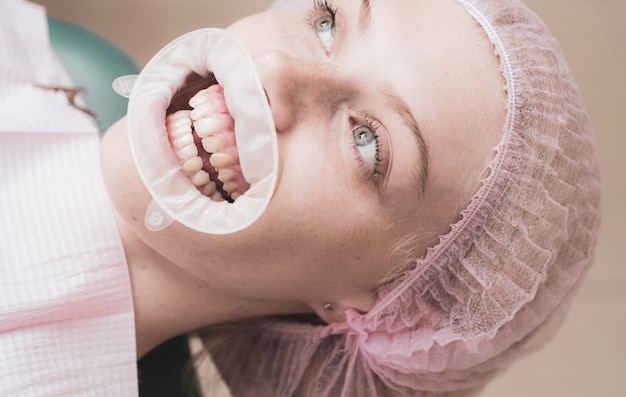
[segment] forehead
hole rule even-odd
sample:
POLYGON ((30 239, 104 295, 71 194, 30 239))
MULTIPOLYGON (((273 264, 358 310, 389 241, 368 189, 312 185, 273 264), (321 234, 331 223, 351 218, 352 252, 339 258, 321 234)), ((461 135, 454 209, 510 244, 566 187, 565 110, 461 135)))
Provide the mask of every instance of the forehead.
MULTIPOLYGON (((448 219, 457 215, 462 203, 466 201, 485 166, 492 156, 491 150, 498 142, 504 122, 504 82, 499 70, 499 61, 494 54, 494 48, 476 20, 453 0, 368 0, 371 7, 371 28, 350 44, 354 49, 347 54, 348 59, 359 59, 357 68, 361 68, 373 90, 382 82, 394 88, 408 105, 422 129, 429 152, 430 171, 427 184, 432 201, 430 207, 443 205, 448 219)), ((345 0, 345 7, 357 20, 365 3, 360 0, 345 0)), ((394 159, 413 157, 415 152, 405 145, 394 149, 394 159)), ((403 177, 397 175, 395 187, 399 193, 403 188, 403 177)))
MULTIPOLYGON (((370 28, 359 36, 363 39, 351 42, 355 49, 361 52, 360 58, 365 58, 368 62, 359 62, 359 67, 377 71, 379 76, 391 80, 406 79, 397 85, 405 87, 407 96, 415 92, 415 85, 433 78, 459 79, 471 77, 472 68, 468 67, 487 54, 485 50, 493 54, 493 49, 478 22, 453 0, 399 0, 395 1, 379 0, 345 0, 347 10, 351 19, 356 20, 363 15, 364 5, 369 4, 371 20, 370 28)), ((356 23, 352 23, 352 31, 357 29, 356 23)))
POLYGON ((343 66, 353 70, 355 76, 363 77, 362 82, 368 84, 372 91, 380 91, 380 87, 390 87, 407 103, 420 123, 426 128, 431 116, 445 117, 460 119, 482 113, 480 107, 485 107, 481 97, 488 96, 502 87, 501 75, 498 71, 498 61, 494 54, 494 48, 476 20, 453 0, 346 0, 336 3, 347 12, 350 28, 349 39, 339 53, 343 66), (366 31, 362 31, 359 21, 363 21, 365 5, 369 5, 371 22, 366 31))

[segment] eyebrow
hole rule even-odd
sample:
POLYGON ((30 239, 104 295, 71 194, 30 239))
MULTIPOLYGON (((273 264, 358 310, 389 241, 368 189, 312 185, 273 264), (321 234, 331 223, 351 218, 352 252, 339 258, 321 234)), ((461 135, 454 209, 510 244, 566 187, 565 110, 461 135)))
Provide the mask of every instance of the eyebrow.
POLYGON ((371 18, 371 8, 369 0, 362 0, 362 3, 360 11, 359 22, 358 26, 359 30, 362 34, 368 31, 371 26, 372 19, 371 18))
MULTIPOLYGON (((416 139, 419 152, 419 158, 417 163, 418 173, 418 180, 422 183, 419 187, 424 194, 426 187, 426 182, 429 171, 429 164, 428 147, 421 128, 406 103, 391 87, 384 86, 379 88, 390 104, 393 110, 400 116, 404 123, 412 132, 416 139)), ((362 0, 358 27, 361 34, 365 33, 371 28, 372 22, 371 9, 370 0, 362 0)))
POLYGON ((416 139, 419 152, 419 158, 417 159, 418 179, 420 182, 420 187, 423 194, 426 189, 426 182, 429 172, 429 163, 428 146, 421 128, 404 100, 388 86, 378 88, 390 104, 394 112, 398 114, 404 123, 412 132, 416 139))

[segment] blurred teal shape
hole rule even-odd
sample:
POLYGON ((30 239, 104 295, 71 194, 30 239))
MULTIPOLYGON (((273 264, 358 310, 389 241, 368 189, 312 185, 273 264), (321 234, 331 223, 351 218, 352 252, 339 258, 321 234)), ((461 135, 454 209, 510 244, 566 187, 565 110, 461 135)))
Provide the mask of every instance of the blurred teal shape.
POLYGON ((111 83, 119 76, 139 73, 138 68, 126 54, 113 44, 100 36, 82 27, 49 16, 48 21, 51 45, 59 60, 66 70, 74 83, 74 87, 82 87, 85 91, 82 95, 88 109, 97 114, 97 118, 101 129, 105 131, 114 123, 126 114, 128 101, 114 92, 111 83))

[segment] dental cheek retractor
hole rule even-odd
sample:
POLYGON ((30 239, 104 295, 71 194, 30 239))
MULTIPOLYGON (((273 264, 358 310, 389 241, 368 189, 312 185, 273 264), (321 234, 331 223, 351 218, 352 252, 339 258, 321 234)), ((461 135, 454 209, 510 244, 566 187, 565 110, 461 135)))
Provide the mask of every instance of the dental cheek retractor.
MULTIPOLYGON (((253 60, 244 44, 232 34, 220 29, 202 29, 182 36, 165 47, 148 63, 139 76, 125 76, 116 80, 113 85, 117 93, 129 97, 128 116, 128 130, 132 154, 136 168, 145 186, 152 197, 152 201, 146 210, 145 224, 148 229, 154 231, 162 230, 175 221, 200 232, 216 234, 232 233, 246 228, 259 218, 266 208, 274 192, 278 171, 278 152, 276 132, 270 108, 253 60), (184 93, 204 88, 216 82, 223 88, 223 100, 234 123, 234 132, 239 163, 243 177, 250 186, 245 193, 231 202, 214 200, 202 194, 184 171, 178 153, 169 138, 166 123, 167 112, 184 93), (190 81, 196 81, 190 88, 190 81)), ((217 170, 212 169, 211 173, 215 175, 217 170)))

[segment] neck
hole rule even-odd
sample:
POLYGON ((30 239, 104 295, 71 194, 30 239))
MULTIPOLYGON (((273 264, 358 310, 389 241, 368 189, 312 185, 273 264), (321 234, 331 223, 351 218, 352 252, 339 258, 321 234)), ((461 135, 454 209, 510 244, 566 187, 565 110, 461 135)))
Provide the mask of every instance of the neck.
POLYGON ((281 302, 245 299, 215 290, 207 283, 191 275, 153 250, 144 243, 118 218, 118 227, 124 246, 131 281, 135 313, 137 356, 140 358, 159 344, 175 336, 197 330, 211 325, 262 316, 303 312, 308 310, 302 304, 291 302, 281 302))

